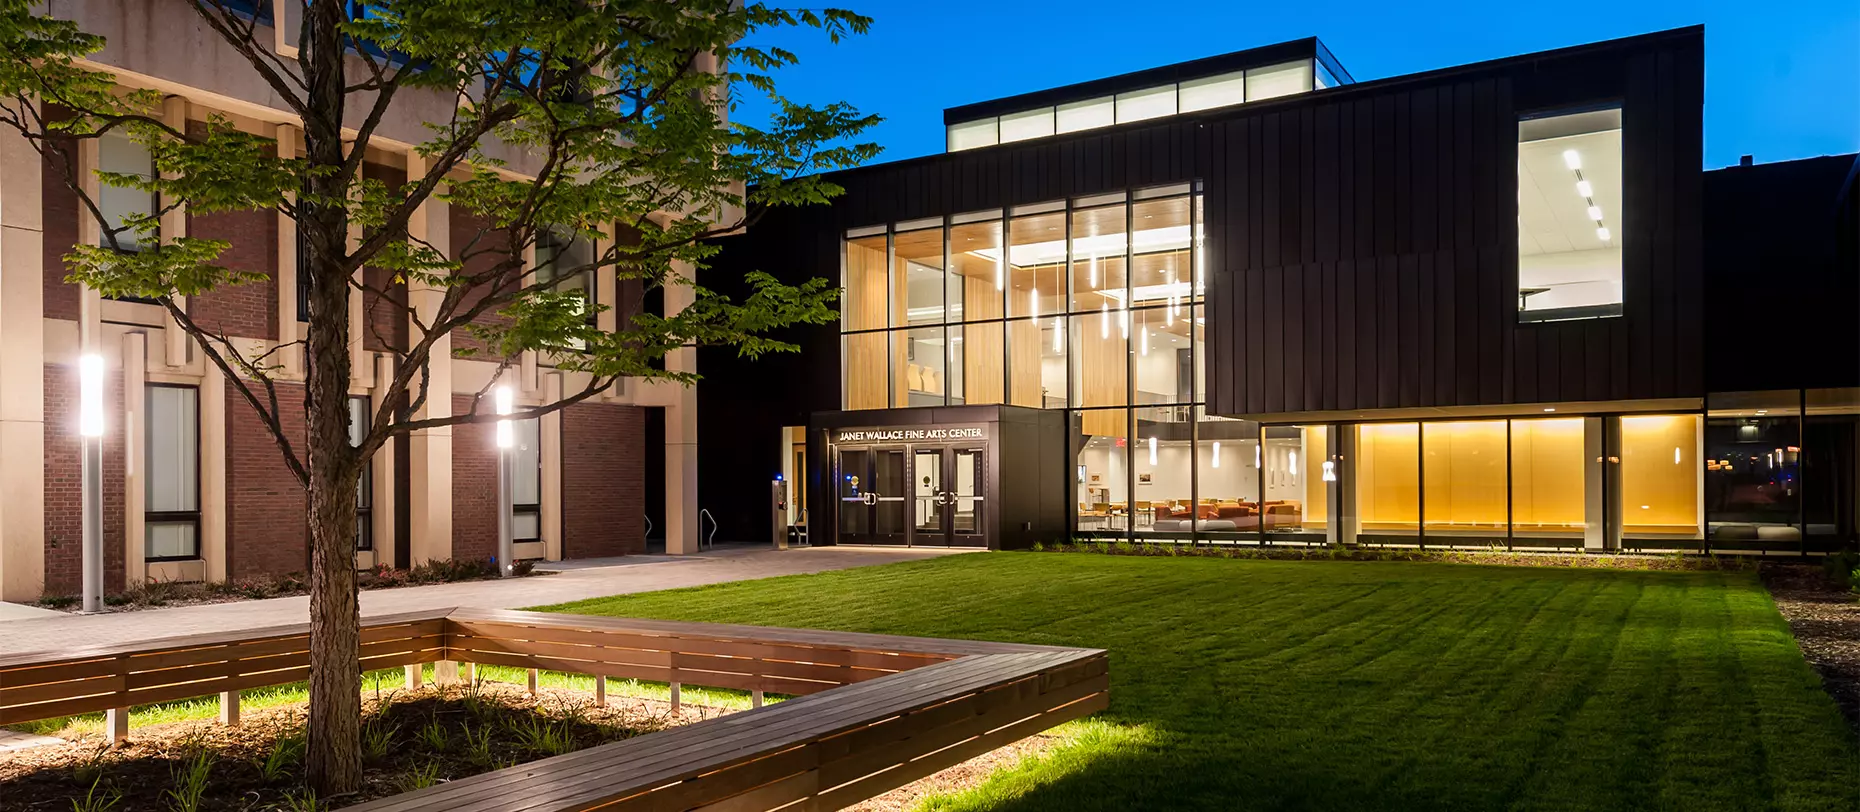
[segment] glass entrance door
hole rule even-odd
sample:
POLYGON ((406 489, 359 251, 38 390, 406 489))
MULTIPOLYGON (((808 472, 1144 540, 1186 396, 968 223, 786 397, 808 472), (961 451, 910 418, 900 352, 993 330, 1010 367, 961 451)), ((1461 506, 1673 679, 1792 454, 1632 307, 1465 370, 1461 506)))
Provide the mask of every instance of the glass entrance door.
POLYGON ((838 452, 839 521, 838 540, 843 543, 905 544, 909 542, 909 525, 907 519, 907 475, 905 453, 902 449, 845 449, 838 452))
POLYGON ((947 497, 943 485, 943 449, 931 448, 917 448, 912 452, 913 466, 913 534, 912 543, 918 545, 947 545, 947 497))
POLYGON ((982 448, 948 450, 948 485, 950 522, 949 543, 960 546, 986 546, 985 499, 985 473, 982 448))

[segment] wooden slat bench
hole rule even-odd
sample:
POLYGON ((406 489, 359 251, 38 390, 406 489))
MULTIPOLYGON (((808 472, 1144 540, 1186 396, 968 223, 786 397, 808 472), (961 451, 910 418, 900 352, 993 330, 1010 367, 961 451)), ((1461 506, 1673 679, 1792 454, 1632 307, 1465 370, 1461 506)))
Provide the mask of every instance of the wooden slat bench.
MULTIPOLYGON (((797 699, 447 783, 353 807, 374 812, 445 810, 556 812, 567 810, 838 809, 1064 722, 1102 710, 1108 702, 1108 661, 1103 650, 526 612, 455 609, 366 618, 362 630, 363 669, 442 663, 478 663, 793 695, 797 699)), ((150 641, 142 644, 0 657, 0 724, 111 710, 114 735, 125 733, 127 706, 218 693, 236 709, 237 690, 300 681, 308 673, 306 625, 150 641)))

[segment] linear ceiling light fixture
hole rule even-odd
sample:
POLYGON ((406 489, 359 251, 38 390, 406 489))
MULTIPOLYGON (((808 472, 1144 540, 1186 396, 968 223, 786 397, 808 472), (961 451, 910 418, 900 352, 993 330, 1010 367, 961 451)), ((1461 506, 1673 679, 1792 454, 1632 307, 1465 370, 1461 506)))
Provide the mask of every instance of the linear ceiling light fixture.
POLYGON ((1583 175, 1581 157, 1575 148, 1563 151, 1563 158, 1566 165, 1576 177, 1576 188, 1579 196, 1583 197, 1587 205, 1586 214, 1595 223, 1597 239, 1605 243, 1611 241, 1611 231, 1606 227, 1602 211, 1594 200, 1592 183, 1583 175))

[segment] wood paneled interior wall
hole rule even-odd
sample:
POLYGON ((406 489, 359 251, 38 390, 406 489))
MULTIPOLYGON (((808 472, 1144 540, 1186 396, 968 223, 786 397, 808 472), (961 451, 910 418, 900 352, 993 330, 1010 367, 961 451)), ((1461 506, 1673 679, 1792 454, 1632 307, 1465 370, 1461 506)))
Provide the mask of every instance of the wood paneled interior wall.
POLYGON ((1006 323, 1009 351, 1009 396, 1011 405, 1039 408, 1043 407, 1042 380, 1042 333, 1039 323, 1027 318, 1015 318, 1006 323))

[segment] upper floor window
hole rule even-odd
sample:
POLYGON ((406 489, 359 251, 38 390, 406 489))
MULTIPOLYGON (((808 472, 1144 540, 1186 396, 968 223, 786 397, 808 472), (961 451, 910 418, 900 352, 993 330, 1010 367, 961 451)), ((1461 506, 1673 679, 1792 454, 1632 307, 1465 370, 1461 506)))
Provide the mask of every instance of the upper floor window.
MULTIPOLYGON (((373 487, 372 464, 366 464, 361 467, 357 488, 356 517, 356 550, 365 551, 374 549, 372 526, 372 493, 373 487)), ((359 447, 366 438, 372 417, 371 400, 367 395, 351 395, 348 400, 349 424, 349 439, 352 447, 359 447)))
POLYGON ((1617 316, 1623 312, 1623 167, 1620 108, 1529 117, 1519 122, 1518 203, 1520 321, 1540 321, 1617 316))
MULTIPOLYGON (((153 193, 130 187, 103 183, 99 185, 97 205, 102 215, 104 228, 115 232, 115 246, 126 251, 137 251, 144 247, 145 236, 126 226, 131 217, 150 215, 156 211, 156 197, 153 193)), ((112 130, 98 139, 98 168, 102 171, 151 179, 156 175, 152 157, 145 146, 133 140, 119 130, 112 130)), ((99 245, 106 247, 112 246, 108 234, 99 234, 99 245)))

